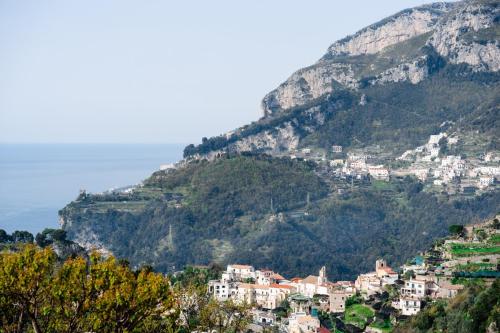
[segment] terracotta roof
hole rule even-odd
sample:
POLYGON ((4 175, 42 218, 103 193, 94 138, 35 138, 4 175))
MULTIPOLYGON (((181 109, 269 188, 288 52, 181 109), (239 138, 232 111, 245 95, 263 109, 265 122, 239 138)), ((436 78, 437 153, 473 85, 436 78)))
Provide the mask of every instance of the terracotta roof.
POLYGON ((275 284, 271 284, 270 287, 274 288, 289 289, 293 289, 294 287, 289 285, 285 285, 279 284, 273 283, 275 284))
POLYGON ((327 328, 323 327, 320 327, 318 332, 321 333, 330 333, 330 332, 327 328))
POLYGON ((302 278, 296 277, 295 277, 290 280, 293 282, 298 282, 302 280, 302 278))
POLYGON ((285 280, 285 278, 281 275, 277 273, 274 273, 271 277, 277 280, 285 280))
POLYGON ((315 276, 311 275, 302 280, 302 283, 317 284, 318 282, 318 276, 315 276))
POLYGON ((459 284, 455 285, 452 284, 446 281, 440 284, 439 283, 439 288, 451 290, 460 290, 464 288, 464 286, 459 284))

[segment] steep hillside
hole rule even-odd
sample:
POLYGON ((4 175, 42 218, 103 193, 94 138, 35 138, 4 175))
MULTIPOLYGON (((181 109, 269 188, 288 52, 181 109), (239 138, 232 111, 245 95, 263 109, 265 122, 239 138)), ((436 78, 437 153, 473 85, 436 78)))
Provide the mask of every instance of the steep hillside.
POLYGON ((261 267, 270 266, 288 275, 305 274, 325 264, 335 279, 350 278, 363 271, 379 256, 385 256, 395 265, 414 252, 425 249, 436 237, 444 236, 449 224, 465 223, 497 213, 500 201, 499 107, 500 103, 499 8, 497 1, 472 0, 452 3, 438 3, 405 10, 334 43, 317 63, 296 72, 284 83, 263 98, 264 118, 238 129, 185 148, 184 159, 174 169, 157 172, 132 191, 82 195, 60 211, 62 225, 70 237, 86 247, 96 246, 138 264, 148 263, 163 271, 172 271, 186 264, 245 262, 261 267))
POLYGON ((326 264, 332 275, 339 278, 349 278, 366 269, 379 256, 384 256, 398 264, 412 253, 430 244, 435 237, 443 236, 450 224, 468 222, 473 219, 490 215, 500 206, 500 194, 496 192, 465 200, 438 198, 422 191, 422 186, 412 178, 388 182, 356 182, 350 190, 344 180, 330 186, 347 186, 342 194, 329 193, 330 187, 315 173, 316 165, 310 162, 258 155, 254 156, 227 156, 210 161, 195 161, 178 170, 159 171, 146 180, 143 186, 128 193, 111 193, 99 195, 83 194, 60 212, 64 229, 68 231, 68 236, 80 243, 100 246, 120 257, 129 258, 133 264, 150 264, 163 271, 171 271, 190 264, 245 262, 262 267, 271 266, 288 275, 304 274, 326 264))
POLYGON ((185 156, 209 156, 222 151, 263 151, 275 154, 293 151, 300 147, 327 148, 335 143, 347 147, 364 147, 368 145, 378 145, 397 154, 420 144, 431 134, 438 134, 442 122, 447 122, 450 131, 471 130, 486 131, 491 140, 497 142, 498 136, 491 136, 491 123, 498 122, 500 87, 499 83, 500 55, 500 10, 497 1, 471 0, 457 3, 437 3, 403 11, 334 43, 316 64, 298 71, 277 88, 265 96, 262 102, 265 117, 253 123, 221 136, 208 139, 200 145, 186 147, 185 156))

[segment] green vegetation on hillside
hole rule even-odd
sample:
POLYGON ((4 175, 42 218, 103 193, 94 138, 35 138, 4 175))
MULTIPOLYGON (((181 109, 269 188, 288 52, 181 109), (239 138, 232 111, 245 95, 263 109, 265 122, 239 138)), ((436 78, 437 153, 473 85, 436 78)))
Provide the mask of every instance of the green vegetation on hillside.
POLYGON ((164 273, 182 269, 185 265, 217 263, 222 265, 233 262, 249 263, 259 267, 272 267, 283 274, 292 276, 307 274, 326 264, 330 276, 340 279, 351 278, 361 272, 370 270, 377 257, 383 256, 393 264, 398 264, 414 253, 426 248, 434 239, 445 235, 449 225, 459 223, 464 224, 476 217, 483 218, 495 212, 500 204, 500 194, 495 192, 464 200, 441 198, 422 191, 422 186, 413 179, 394 180, 383 186, 377 181, 374 186, 355 187, 342 194, 329 194, 328 186, 315 173, 316 166, 312 163, 284 158, 274 158, 263 155, 230 155, 211 161, 196 161, 176 170, 161 171, 154 174, 139 188, 122 200, 143 202, 142 208, 135 210, 116 208, 114 198, 107 202, 103 196, 85 195, 62 210, 61 215, 66 221, 65 229, 70 238, 97 240, 119 257, 128 258, 133 265, 151 265, 164 273), (144 200, 146 193, 151 196, 149 200, 144 200))
POLYGON ((490 287, 483 285, 472 285, 460 293, 454 298, 448 301, 439 301, 426 308, 407 322, 396 328, 395 333, 419 333, 442 332, 468 333, 473 332, 481 333, 487 331, 487 327, 493 329, 487 332, 495 332, 500 326, 500 279, 495 279, 490 287))
POLYGON ((371 310, 368 306, 361 304, 352 304, 346 308, 345 315, 345 323, 354 325, 361 328, 365 327, 369 319, 373 318, 374 314, 373 310, 371 310))
POLYGON ((473 255, 496 254, 500 254, 500 246, 491 246, 481 243, 476 244, 451 244, 451 251, 454 256, 460 257, 464 257, 473 255))

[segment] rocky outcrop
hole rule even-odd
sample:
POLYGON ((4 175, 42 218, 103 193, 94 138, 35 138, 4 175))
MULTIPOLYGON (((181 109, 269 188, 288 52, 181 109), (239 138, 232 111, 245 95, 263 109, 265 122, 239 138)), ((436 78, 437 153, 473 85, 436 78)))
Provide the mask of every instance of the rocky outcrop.
POLYGON ((226 152, 253 152, 258 151, 263 153, 276 154, 297 149, 300 138, 297 134, 292 123, 293 122, 287 122, 282 125, 252 135, 246 136, 234 142, 229 144, 221 150, 214 150, 202 156, 205 159, 212 160, 226 152))
MULTIPOLYGON (((301 105, 331 92, 335 89, 357 89, 361 76, 355 74, 351 64, 343 62, 341 58, 346 57, 375 54, 390 46, 406 41, 412 38, 432 31, 441 16, 454 6, 453 4, 440 3, 415 8, 403 11, 364 29, 333 44, 319 62, 310 67, 305 68, 298 71, 276 89, 265 96, 262 102, 264 117, 278 110, 284 110, 301 105)), ((398 65, 384 73, 380 73, 381 76, 377 82, 383 83, 393 79, 398 82, 404 79, 416 83, 423 79, 425 70, 416 66, 417 61, 413 63, 398 65)))
MULTIPOLYGON (((468 0, 450 3, 437 3, 405 10, 332 44, 325 55, 314 65, 296 71, 283 83, 264 97, 262 103, 264 117, 249 128, 243 127, 196 147, 186 147, 185 156, 213 157, 227 151, 235 152, 256 151, 275 153, 291 150, 319 139, 303 140, 314 131, 332 131, 332 124, 322 129, 322 123, 325 118, 329 121, 332 115, 346 106, 334 107, 336 97, 345 95, 359 98, 357 105, 371 108, 369 104, 378 98, 367 98, 366 90, 391 89, 398 83, 408 83, 417 85, 433 77, 439 80, 437 73, 446 68, 442 75, 461 72, 476 75, 476 71, 490 71, 489 75, 496 75, 500 67, 499 23, 500 17, 498 0, 468 0), (454 66, 457 64, 466 64, 466 66, 454 66), (314 109, 321 104, 321 110, 314 109), (296 116, 301 113, 300 122, 296 116)), ((353 127, 358 119, 353 115, 353 122, 346 124, 353 127)), ((328 141, 325 135, 321 140, 328 141)), ((457 78, 450 76, 450 81, 457 78)))
POLYGON ((452 64, 464 63, 472 66, 475 71, 500 71, 500 45, 498 40, 500 16, 499 1, 487 0, 471 0, 454 3, 438 3, 405 10, 366 28, 331 45, 326 53, 315 65, 299 70, 277 88, 265 96, 262 102, 262 107, 265 117, 277 111, 303 105, 337 89, 357 89, 366 75, 371 77, 368 81, 372 84, 382 84, 406 81, 416 84, 425 79, 429 72, 425 56, 421 54, 405 54, 408 47, 401 45, 420 36, 430 36, 420 40, 419 47, 429 46, 439 55, 452 64), (385 50, 398 47, 399 57, 388 58, 385 50), (385 61, 391 67, 377 66, 373 65, 385 61))
POLYGON ((458 7, 437 24, 435 31, 429 41, 429 44, 433 46, 439 54, 445 57, 452 63, 465 63, 474 66, 476 70, 483 70, 496 71, 500 70, 500 45, 498 40, 498 36, 500 15, 500 7, 498 1, 485 0, 477 0, 475 1, 465 2, 463 6, 458 7), (491 39, 477 42, 475 40, 479 34, 488 29, 489 29, 491 39))
POLYGON ((432 30, 440 17, 451 8, 454 4, 442 3, 436 3, 402 11, 386 19, 361 30, 355 34, 347 37, 337 42, 330 46, 327 53, 323 58, 330 58, 342 55, 351 55, 374 54, 391 45, 399 43, 432 30))
POLYGON ((247 151, 263 151, 275 153, 281 152, 287 150, 293 150, 297 148, 299 141, 299 139, 295 132, 291 123, 287 123, 283 126, 278 128, 274 131, 265 131, 261 133, 247 137, 235 143, 228 149, 240 152, 247 151))
MULTIPOLYGON (((106 256, 112 255, 112 252, 105 246, 103 241, 99 238, 98 234, 93 231, 90 227, 86 226, 80 228, 77 233, 71 233, 70 231, 70 236, 74 242, 73 247, 75 252, 77 248, 78 249, 83 249, 88 252, 92 251, 96 251, 106 256)), ((59 222, 61 229, 66 230, 73 230, 73 221, 66 212, 61 211, 59 214, 59 222)), ((59 248, 62 253, 65 249, 59 245, 54 248, 57 252, 59 248)))
POLYGON ((426 78, 428 74, 428 69, 426 63, 426 57, 424 56, 414 61, 409 63, 405 63, 389 69, 378 75, 376 79, 370 82, 373 84, 382 84, 390 82, 401 82, 408 81, 414 84, 416 84, 420 82, 426 78))
POLYGON ((325 94, 333 91, 334 84, 337 83, 349 88, 354 88, 358 85, 352 69, 349 64, 332 63, 325 63, 302 69, 293 74, 289 79, 272 92, 263 98, 262 105, 265 115, 277 109, 287 109, 297 105, 301 105, 306 101, 317 98, 325 94))

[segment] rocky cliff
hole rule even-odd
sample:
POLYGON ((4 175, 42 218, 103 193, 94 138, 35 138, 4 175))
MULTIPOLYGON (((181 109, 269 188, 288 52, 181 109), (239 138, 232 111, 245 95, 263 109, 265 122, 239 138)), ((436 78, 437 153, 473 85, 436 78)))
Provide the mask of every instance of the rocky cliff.
POLYGON ((477 127, 482 131, 486 122, 493 121, 493 110, 498 106, 500 67, 500 20, 498 0, 470 0, 458 2, 430 4, 402 11, 332 44, 325 55, 316 63, 292 74, 290 78, 265 96, 262 102, 264 117, 227 135, 212 138, 198 146, 187 146, 185 156, 199 156, 212 157, 224 152, 265 152, 273 154, 294 151, 299 148, 309 147, 326 149, 333 144, 361 147, 372 144, 380 145, 389 150, 401 151, 409 148, 437 130, 441 122, 454 123, 456 129, 482 114, 477 127), (485 95, 476 99, 478 93, 485 95), (412 134, 403 135, 407 130, 412 134))
POLYGON ((415 84, 426 78, 426 55, 410 52, 402 46, 396 56, 390 51, 411 41, 419 43, 419 47, 430 46, 448 61, 455 64, 464 63, 471 65, 477 70, 498 71, 500 67, 500 50, 498 40, 498 21, 499 14, 498 3, 494 1, 466 1, 457 3, 438 3, 405 10, 368 27, 331 45, 326 53, 316 64, 298 71, 276 89, 265 96, 262 102, 264 115, 302 105, 312 100, 338 89, 357 89, 364 78, 373 76, 378 77, 371 84, 407 81, 415 84))
POLYGON ((428 44, 433 46, 437 51, 441 55, 454 64, 465 63, 473 66, 476 70, 493 71, 498 71, 500 68, 500 47, 498 38, 500 30, 499 24, 500 18, 500 5, 498 1, 490 0, 483 0, 479 1, 467 1, 448 13, 442 20, 438 21, 433 33, 428 42, 428 44))

